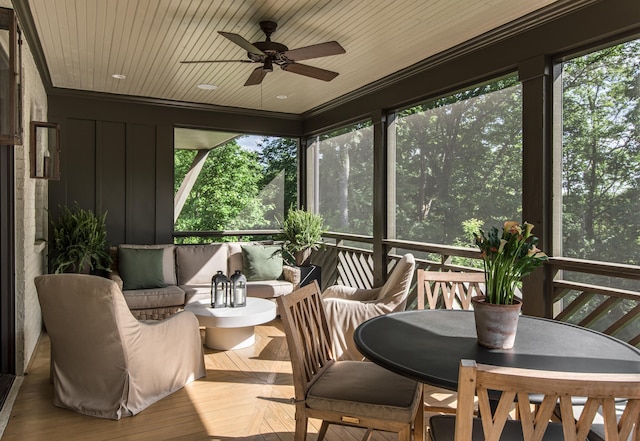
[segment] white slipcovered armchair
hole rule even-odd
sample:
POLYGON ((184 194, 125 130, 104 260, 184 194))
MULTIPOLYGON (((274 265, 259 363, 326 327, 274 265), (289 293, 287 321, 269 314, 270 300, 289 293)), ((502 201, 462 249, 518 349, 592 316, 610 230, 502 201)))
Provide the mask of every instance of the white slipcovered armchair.
POLYGON ((332 336, 333 348, 336 358, 340 360, 360 360, 364 358, 355 345, 353 338, 354 331, 360 324, 369 319, 387 313, 401 311, 405 309, 415 266, 415 260, 413 254, 406 254, 398 262, 384 285, 373 289, 362 289, 338 285, 328 287, 322 294, 329 330, 332 336))
POLYGON ((51 374, 54 390, 54 405, 92 416, 115 419, 136 414, 157 401, 181 388, 186 384, 206 374, 198 320, 192 312, 180 312, 167 319, 150 323, 140 322, 132 315, 117 284, 108 279, 95 276, 75 274, 56 274, 36 277, 35 281, 44 321, 51 343, 51 374))

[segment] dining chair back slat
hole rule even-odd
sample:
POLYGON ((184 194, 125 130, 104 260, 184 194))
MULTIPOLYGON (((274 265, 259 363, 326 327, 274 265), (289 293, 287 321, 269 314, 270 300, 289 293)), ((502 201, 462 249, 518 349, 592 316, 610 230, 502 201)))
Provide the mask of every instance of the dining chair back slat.
POLYGON ((417 274, 417 309, 423 309, 427 306, 431 309, 452 309, 457 308, 466 310, 470 309, 472 297, 484 294, 483 288, 485 280, 484 273, 427 271, 423 269, 418 269, 417 274))
POLYGON ((568 441, 585 441, 590 434, 597 414, 601 413, 604 432, 606 441, 623 441, 640 439, 638 428, 640 415, 640 373, 622 374, 574 373, 535 370, 477 364, 470 360, 462 360, 460 366, 458 392, 458 404, 456 416, 435 416, 430 419, 432 440, 453 439, 457 441, 470 441, 482 438, 487 441, 498 441, 515 434, 525 441, 552 441, 556 439, 568 441), (479 418, 474 417, 473 405, 476 394, 478 398, 479 418), (529 400, 532 394, 545 396, 541 402, 536 398, 536 406, 529 400), (578 399, 585 403, 580 406, 573 405, 578 399), (554 416, 559 417, 560 422, 553 422, 554 416), (511 419, 514 414, 519 416, 519 420, 511 419))
POLYGON ((314 285, 308 285, 308 288, 302 288, 280 298, 283 308, 280 308, 280 313, 285 315, 295 332, 288 334, 287 338, 293 339, 295 343, 293 346, 300 352, 297 357, 291 357, 294 375, 294 382, 297 382, 296 399, 303 399, 310 386, 323 372, 334 361, 326 318, 322 310, 322 302, 319 290, 314 290, 314 285), (315 323, 319 326, 309 326, 309 323, 315 323))

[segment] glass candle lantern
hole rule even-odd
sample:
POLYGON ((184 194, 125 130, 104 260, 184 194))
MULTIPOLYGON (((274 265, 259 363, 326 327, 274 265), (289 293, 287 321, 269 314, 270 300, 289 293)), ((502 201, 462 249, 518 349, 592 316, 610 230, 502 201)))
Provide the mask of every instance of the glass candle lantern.
POLYGON ((223 271, 219 271, 212 277, 211 292, 211 308, 223 308, 227 306, 228 295, 230 287, 229 279, 221 272, 223 271))
POLYGON ((230 281, 231 307, 241 307, 246 306, 247 288, 247 280, 240 270, 236 270, 234 274, 231 277, 230 281))

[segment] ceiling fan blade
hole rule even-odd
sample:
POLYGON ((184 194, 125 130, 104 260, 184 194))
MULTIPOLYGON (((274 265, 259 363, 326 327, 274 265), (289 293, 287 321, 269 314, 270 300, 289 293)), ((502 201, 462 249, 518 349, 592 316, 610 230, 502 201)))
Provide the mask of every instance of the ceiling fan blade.
POLYGON ((336 77, 339 73, 315 67, 297 63, 291 63, 281 66, 283 70, 294 73, 325 81, 330 81, 336 77))
POLYGON ((264 71, 262 66, 255 69, 254 69, 248 78, 244 85, 244 86, 257 85, 261 83, 265 77, 266 76, 266 72, 264 71))
POLYGON ((189 60, 187 61, 180 61, 181 64, 187 64, 208 63, 217 63, 227 62, 248 63, 255 63, 254 61, 248 60, 189 60))
POLYGON ((331 42, 322 43, 286 51, 284 54, 287 58, 293 61, 297 61, 328 56, 342 54, 346 53, 345 49, 336 41, 329 41, 331 42))
POLYGON ((218 32, 219 34, 225 37, 230 40, 244 49, 248 52, 258 55, 265 55, 265 53, 241 36, 237 34, 219 31, 218 32))

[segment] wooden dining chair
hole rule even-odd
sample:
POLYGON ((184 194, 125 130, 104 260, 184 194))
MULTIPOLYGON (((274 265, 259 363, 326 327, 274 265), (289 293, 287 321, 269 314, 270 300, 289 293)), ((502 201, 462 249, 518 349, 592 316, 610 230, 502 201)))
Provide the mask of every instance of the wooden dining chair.
MULTIPOLYGON (((416 274, 417 286, 417 309, 470 309, 472 296, 484 295, 484 272, 452 272, 430 271, 418 269, 416 274)), ((455 392, 432 386, 424 385, 425 412, 455 413, 457 397, 455 392)))
POLYGON ((391 372, 371 362, 355 361, 335 361, 325 313, 318 284, 313 283, 276 299, 285 330, 292 366, 295 395, 295 441, 306 440, 308 418, 317 418, 322 420, 318 441, 323 439, 329 424, 335 424, 367 428, 364 440, 370 439, 373 430, 397 432, 399 441, 409 441, 413 432, 415 440, 422 440, 424 435, 424 415, 422 409, 422 384, 391 372))
POLYGON ((429 422, 431 441, 497 441, 501 439, 532 441, 583 441, 593 433, 594 421, 601 415, 602 425, 597 429, 603 431, 605 441, 623 441, 640 439, 638 428, 640 421, 640 373, 624 374, 574 373, 536 370, 482 365, 470 360, 461 360, 458 384, 458 405, 456 415, 440 415, 431 417, 429 422), (475 394, 478 398, 480 417, 474 417, 473 406, 475 394), (561 422, 551 422, 555 409, 559 409, 561 422), (520 416, 519 420, 508 419, 517 406, 520 416), (583 406, 573 406, 576 398, 584 402, 583 406), (530 399, 530 395, 535 395, 535 406, 530 399), (542 402, 536 402, 543 395, 542 402))
POLYGON ((417 269, 417 309, 425 309, 426 305, 430 309, 470 309, 472 296, 484 295, 483 287, 485 280, 483 272, 451 272, 429 271, 422 269, 417 269))

